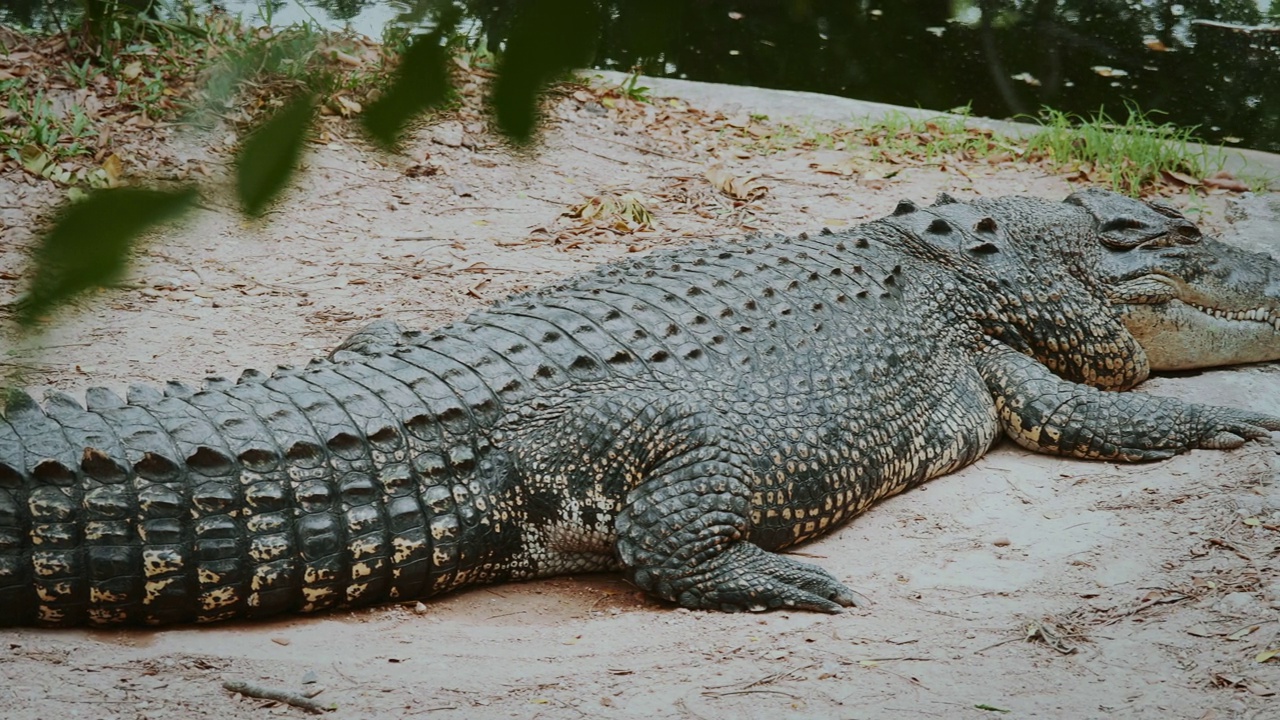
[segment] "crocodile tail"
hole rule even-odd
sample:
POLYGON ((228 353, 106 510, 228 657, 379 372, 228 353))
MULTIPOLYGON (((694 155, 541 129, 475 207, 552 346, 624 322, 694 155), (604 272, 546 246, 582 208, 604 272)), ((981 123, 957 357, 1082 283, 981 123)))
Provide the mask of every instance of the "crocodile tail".
POLYGON ((422 597, 463 583, 467 565, 479 561, 466 540, 484 508, 476 467, 495 463, 477 428, 492 422, 492 409, 455 390, 433 362, 383 355, 316 362, 302 370, 281 369, 270 376, 249 370, 235 383, 213 378, 199 392, 175 382, 160 390, 135 385, 124 399, 103 388, 90 388, 84 405, 64 393, 50 392, 42 406, 25 393, 10 391, 0 422, 0 625, 159 624, 260 616, 422 597))

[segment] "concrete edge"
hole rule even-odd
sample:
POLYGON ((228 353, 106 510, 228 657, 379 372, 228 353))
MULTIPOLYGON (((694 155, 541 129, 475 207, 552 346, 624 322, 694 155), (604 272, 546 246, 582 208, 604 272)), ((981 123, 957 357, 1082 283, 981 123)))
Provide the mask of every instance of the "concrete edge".
MULTIPOLYGON (((899 106, 802 91, 779 90, 675 79, 640 76, 637 82, 658 96, 681 98, 700 108, 732 112, 746 110, 763 114, 775 119, 845 122, 855 118, 876 120, 892 114, 905 115, 913 119, 944 117, 965 121, 969 126, 989 129, 1014 137, 1025 137, 1039 129, 1032 124, 978 117, 953 115, 945 112, 899 106)), ((1221 150, 1225 157, 1225 169, 1235 174, 1261 175, 1270 178, 1270 190, 1280 191, 1280 155, 1249 149, 1208 146, 1209 150, 1221 150)), ((585 78, 600 78, 605 85, 621 85, 630 80, 630 75, 616 71, 589 70, 579 73, 585 78)), ((1203 146, 1193 145, 1198 151, 1203 146)))

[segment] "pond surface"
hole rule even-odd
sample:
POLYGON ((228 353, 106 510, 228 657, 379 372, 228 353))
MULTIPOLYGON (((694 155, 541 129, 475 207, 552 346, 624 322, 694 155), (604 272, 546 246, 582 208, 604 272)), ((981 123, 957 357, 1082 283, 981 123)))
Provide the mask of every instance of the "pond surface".
MULTIPOLYGON (((940 110, 969 106, 974 114, 1002 118, 1036 114, 1044 106, 1083 115, 1102 111, 1122 121, 1131 103, 1152 114, 1151 120, 1198 127, 1199 137, 1224 144, 1280 152, 1280 0, 854 0, 601 0, 602 38, 594 61, 597 67, 688 79, 820 92, 867 100, 940 110)), ((312 21, 331 28, 346 27, 379 38, 386 24, 407 17, 410 24, 429 26, 431 0, 224 0, 218 6, 275 25, 312 21)), ((515 10, 529 0, 456 0, 470 19, 466 26, 476 42, 500 49, 515 10)), ((0 22, 38 23, 52 0, 0 0, 0 22)))

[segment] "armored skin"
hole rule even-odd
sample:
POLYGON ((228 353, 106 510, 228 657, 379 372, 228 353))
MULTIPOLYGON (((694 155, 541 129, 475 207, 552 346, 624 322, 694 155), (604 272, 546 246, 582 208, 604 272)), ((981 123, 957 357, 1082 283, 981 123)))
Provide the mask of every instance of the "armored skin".
POLYGON ((203 622, 421 598, 469 585, 588 571, 620 570, 641 589, 684 607, 733 611, 787 607, 836 612, 859 598, 826 571, 775 552, 832 530, 877 501, 975 461, 1002 433, 1041 453, 1125 461, 1159 460, 1193 448, 1230 448, 1280 429, 1280 418, 1128 392, 1154 369, 1280 359, 1280 265, 1209 239, 1174 211, 1101 191, 1083 191, 1060 203, 1022 197, 900 205, 890 217, 842 232, 693 245, 613 265, 501 303, 431 332, 372 325, 308 367, 206 382, 204 389, 132 387, 125 398, 96 387, 80 402, 56 392, 40 403, 11 390, 0 424, 0 624, 49 626, 203 622))

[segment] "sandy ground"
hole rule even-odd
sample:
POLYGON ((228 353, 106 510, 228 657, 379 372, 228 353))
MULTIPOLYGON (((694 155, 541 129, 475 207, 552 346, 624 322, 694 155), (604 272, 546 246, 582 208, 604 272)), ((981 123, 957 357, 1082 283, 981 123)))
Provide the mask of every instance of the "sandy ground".
MULTIPOLYGON (((341 718, 1280 718, 1280 662, 1256 663, 1259 652, 1280 646, 1280 499, 1275 447, 1257 442, 1231 452, 1197 451, 1157 465, 1125 466, 1033 456, 1005 442, 973 466, 888 502, 796 553, 821 564, 875 601, 870 608, 833 616, 798 613, 727 615, 680 610, 649 600, 615 576, 599 575, 476 589, 427 603, 257 623, 150 630, 0 630, 0 715, 6 718, 255 718, 304 715, 301 710, 236 696, 220 688, 227 679, 291 689, 316 688, 341 718)), ((140 251, 129 284, 80 304, 31 346, 9 347, 1 361, 29 386, 69 389, 204 376, 306 361, 373 318, 392 318, 414 328, 439 324, 511 292, 657 245, 755 230, 790 232, 856 223, 887 213, 900 197, 926 201, 941 190, 964 197, 1019 193, 1061 198, 1072 189, 1066 180, 1011 163, 959 167, 945 160, 831 172, 866 149, 814 146, 767 153, 752 143, 773 130, 744 111, 700 112, 665 103, 600 105, 594 96, 565 93, 550 102, 552 123, 537 154, 512 154, 467 115, 416 132, 403 156, 380 155, 338 131, 313 147, 295 191, 262 222, 244 222, 215 192, 199 211, 140 251), (636 232, 563 216, 567 209, 603 192, 640 193, 655 217, 653 230, 636 232), (741 180, 754 176, 765 191, 746 203, 718 194, 703 174, 715 162, 741 180)), ((1280 412, 1280 368, 1273 364, 1152 380, 1148 392, 1280 412)), ((21 248, 32 240, 23 218, 51 189, 30 177, 0 177, 6 238, 0 250, 0 302, 20 292, 21 248)), ((218 141, 187 140, 169 148, 176 162, 216 168, 227 158, 218 141)), ((1227 226, 1222 197, 1191 202, 1212 228, 1227 226)))

